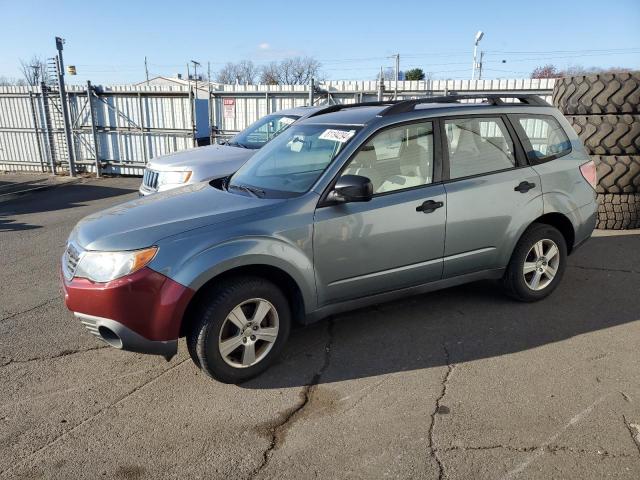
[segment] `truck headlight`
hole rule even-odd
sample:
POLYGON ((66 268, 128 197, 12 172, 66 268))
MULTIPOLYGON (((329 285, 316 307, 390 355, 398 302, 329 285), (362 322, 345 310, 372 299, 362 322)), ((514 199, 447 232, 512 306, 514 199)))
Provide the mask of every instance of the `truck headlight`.
POLYGON ((192 175, 192 171, 160 171, 159 173, 157 186, 160 187, 164 185, 173 184, 183 184, 189 181, 192 175))
POLYGON ((87 251, 82 254, 74 276, 79 277, 86 278, 95 282, 103 283, 131 274, 147 265, 154 257, 158 249, 156 246, 145 249, 133 251, 111 252, 87 251))

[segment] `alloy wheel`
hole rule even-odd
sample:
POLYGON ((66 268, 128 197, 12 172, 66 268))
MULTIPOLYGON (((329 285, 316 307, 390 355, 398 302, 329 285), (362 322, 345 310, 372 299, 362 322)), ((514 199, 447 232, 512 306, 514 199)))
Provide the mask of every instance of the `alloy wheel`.
POLYGON ((229 365, 235 368, 245 368, 255 365, 265 358, 273 347, 278 336, 279 322, 277 310, 269 301, 259 298, 254 298, 245 301, 233 308, 224 321, 218 339, 218 347, 223 360, 229 365))
POLYGON ((552 282, 556 275, 559 267, 560 259, 560 252, 556 243, 549 239, 543 239, 538 241, 534 244, 526 255, 523 270, 523 274, 525 282, 530 289, 535 291, 539 291, 544 289, 552 282))

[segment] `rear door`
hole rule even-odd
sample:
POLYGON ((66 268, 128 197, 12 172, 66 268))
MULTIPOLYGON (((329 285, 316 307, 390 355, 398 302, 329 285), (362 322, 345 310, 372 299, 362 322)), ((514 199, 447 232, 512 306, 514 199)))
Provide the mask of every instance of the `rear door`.
POLYGON ((444 144, 445 173, 449 178, 444 184, 447 196, 447 218, 443 278, 448 278, 472 272, 505 267, 516 239, 526 225, 543 213, 543 204, 540 177, 527 163, 523 151, 506 116, 483 116, 444 118, 442 124, 444 144))

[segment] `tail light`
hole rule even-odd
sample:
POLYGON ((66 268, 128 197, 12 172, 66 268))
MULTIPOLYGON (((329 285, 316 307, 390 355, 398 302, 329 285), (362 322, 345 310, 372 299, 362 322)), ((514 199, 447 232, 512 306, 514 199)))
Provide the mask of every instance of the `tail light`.
POLYGON ((596 167, 595 162, 592 160, 588 162, 583 164, 579 167, 582 175, 585 179, 592 187, 595 191, 597 184, 597 178, 596 167))

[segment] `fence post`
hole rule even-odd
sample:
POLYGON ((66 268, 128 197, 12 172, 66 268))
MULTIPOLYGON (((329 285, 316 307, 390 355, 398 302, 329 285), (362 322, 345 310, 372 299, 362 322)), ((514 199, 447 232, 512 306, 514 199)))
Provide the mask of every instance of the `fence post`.
POLYGON ((40 141, 41 141, 39 133, 38 123, 35 108, 35 103, 33 98, 33 94, 30 89, 29 93, 29 97, 32 114, 32 117, 34 125, 34 130, 36 137, 37 145, 39 156, 42 172, 45 172, 45 168, 43 156, 42 147, 40 141))
POLYGON ((98 137, 96 127, 96 123, 94 113, 92 97, 93 95, 93 89, 90 81, 87 81, 87 98, 88 106, 90 117, 90 122, 95 155, 96 171, 96 177, 100 178, 101 174, 100 170, 101 170, 99 154, 98 137))
POLYGON ((193 146, 197 148, 196 129, 196 118, 195 109, 196 95, 192 90, 191 86, 189 86, 189 100, 191 117, 192 129, 192 134, 193 146))
POLYGON ((53 141, 52 134, 49 127, 49 122, 50 122, 47 110, 48 110, 47 92, 47 88, 44 82, 41 82, 41 101, 42 113, 44 120, 44 126, 45 144, 48 158, 50 162, 51 172, 54 176, 56 174, 56 170, 53 149, 53 141))
POLYGON ((140 130, 143 150, 143 154, 145 165, 149 161, 149 157, 145 135, 144 124, 144 112, 141 92, 138 90, 138 98, 140 122, 139 126, 140 130))
POLYGON ((313 77, 310 79, 309 88, 309 106, 313 106, 314 102, 314 95, 315 81, 313 77))

